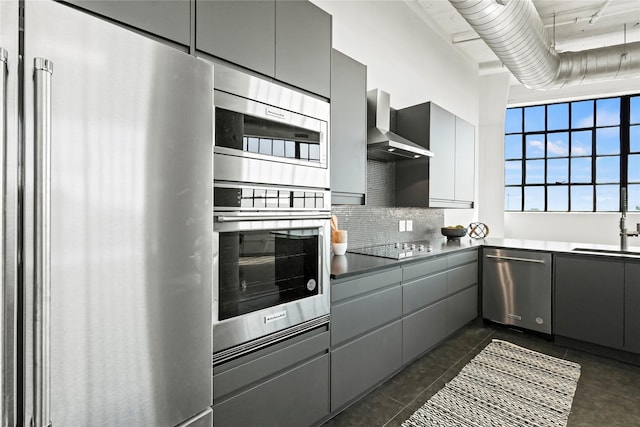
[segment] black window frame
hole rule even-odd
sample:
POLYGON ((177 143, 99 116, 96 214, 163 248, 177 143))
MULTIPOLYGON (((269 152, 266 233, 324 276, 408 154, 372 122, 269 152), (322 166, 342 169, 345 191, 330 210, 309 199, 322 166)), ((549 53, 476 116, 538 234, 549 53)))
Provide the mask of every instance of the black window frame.
POLYGON ((541 104, 511 107, 505 112, 505 116, 511 111, 520 111, 521 129, 517 132, 507 132, 507 124, 505 119, 505 129, 503 142, 505 149, 504 157, 505 175, 503 211, 508 212, 578 212, 582 213, 619 212, 622 207, 622 201, 619 196, 621 187, 635 186, 640 188, 640 181, 630 181, 628 171, 629 156, 640 154, 640 151, 631 151, 630 131, 632 126, 640 126, 640 123, 631 123, 631 100, 638 98, 636 102, 640 102, 640 93, 628 95, 564 101, 541 104), (619 128, 619 151, 614 154, 598 154, 597 129, 619 128), (620 115, 618 124, 598 125, 598 101, 619 99, 620 115), (617 157, 619 161, 619 176, 617 181, 597 182, 597 158, 617 157), (591 102, 592 106, 593 120, 592 126, 584 127, 572 127, 573 109, 572 103, 591 102), (618 186, 618 209, 598 209, 598 189, 611 185, 618 186), (549 129, 549 106, 567 104, 568 115, 566 128, 556 129, 549 129), (589 158, 591 166, 591 178, 589 182, 572 181, 572 159, 589 158), (591 188, 591 210, 576 210, 572 203, 572 188, 578 187, 591 188), (544 107, 544 125, 542 130, 525 130, 525 109, 544 107), (567 166, 567 182, 556 181, 550 183, 548 172, 549 160, 561 160, 566 158, 567 166), (580 155, 574 154, 572 145, 575 132, 586 132, 591 132, 591 151, 589 155, 580 155), (549 156, 549 134, 567 133, 567 155, 549 156), (549 189, 553 187, 566 187, 567 197, 565 210, 549 210, 549 189), (525 209, 527 188, 543 188, 543 209, 525 209), (543 161, 543 182, 527 182, 527 161, 543 161), (530 135, 543 137, 542 156, 527 156, 527 139, 530 135), (507 138, 515 136, 520 136, 521 157, 507 157, 507 138), (520 183, 507 183, 508 167, 518 163, 520 167, 520 183), (519 189, 519 206, 507 208, 508 189, 519 189))

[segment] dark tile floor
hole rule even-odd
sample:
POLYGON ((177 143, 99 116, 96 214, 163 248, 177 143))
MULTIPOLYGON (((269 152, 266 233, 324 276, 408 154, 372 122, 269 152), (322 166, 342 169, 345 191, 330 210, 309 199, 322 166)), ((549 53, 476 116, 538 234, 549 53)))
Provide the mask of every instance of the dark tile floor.
POLYGON ((487 345, 494 338, 505 340, 539 352, 577 362, 581 365, 581 374, 568 423, 568 427, 587 426, 640 426, 640 367, 631 365, 560 346, 539 336, 515 331, 498 326, 486 325, 478 321, 465 327, 360 400, 327 422, 324 426, 398 426, 457 374, 461 368, 487 345))

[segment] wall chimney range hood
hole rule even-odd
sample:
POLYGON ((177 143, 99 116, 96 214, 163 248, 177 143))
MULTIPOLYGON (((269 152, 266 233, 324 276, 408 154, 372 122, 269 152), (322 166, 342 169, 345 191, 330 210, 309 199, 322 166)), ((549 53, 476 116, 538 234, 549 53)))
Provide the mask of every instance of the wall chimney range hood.
POLYGON ((400 160, 413 159, 428 157, 432 157, 434 154, 422 146, 398 135, 390 131, 390 96, 388 93, 378 89, 374 89, 367 92, 367 111, 368 115, 367 146, 367 150, 368 158, 387 162, 400 160))

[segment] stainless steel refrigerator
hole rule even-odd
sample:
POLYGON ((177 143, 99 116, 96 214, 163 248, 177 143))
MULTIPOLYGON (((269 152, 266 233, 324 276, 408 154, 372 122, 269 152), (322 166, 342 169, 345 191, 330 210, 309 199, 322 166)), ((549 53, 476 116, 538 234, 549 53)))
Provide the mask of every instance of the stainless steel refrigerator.
POLYGON ((212 102, 213 86, 211 65, 160 43, 55 2, 1 0, 0 5, 1 90, 0 133, 2 140, 2 289, 1 296, 2 426, 212 426, 211 255, 212 217, 212 102))

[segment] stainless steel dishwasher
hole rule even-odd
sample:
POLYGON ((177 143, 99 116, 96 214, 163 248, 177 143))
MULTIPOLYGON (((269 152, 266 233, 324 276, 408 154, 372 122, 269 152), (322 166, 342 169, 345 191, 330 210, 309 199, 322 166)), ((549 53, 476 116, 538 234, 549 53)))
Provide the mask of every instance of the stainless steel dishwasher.
POLYGON ((552 296, 552 258, 550 253, 523 250, 486 248, 483 251, 482 312, 483 318, 503 324, 515 326, 548 334, 552 334, 552 296))

